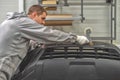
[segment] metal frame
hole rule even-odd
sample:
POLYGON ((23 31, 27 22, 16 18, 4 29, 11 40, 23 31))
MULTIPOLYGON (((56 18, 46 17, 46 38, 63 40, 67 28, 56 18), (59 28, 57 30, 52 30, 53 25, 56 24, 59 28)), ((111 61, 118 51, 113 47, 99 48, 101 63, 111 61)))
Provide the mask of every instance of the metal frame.
POLYGON ((85 19, 83 11, 83 7, 84 3, 83 5, 83 0, 81 0, 81 18, 82 16, 81 23, 82 21, 82 24, 85 19))
POLYGON ((69 0, 64 0, 64 6, 69 6, 68 1, 69 0))
POLYGON ((107 3, 111 5, 111 23, 110 21, 111 25, 110 24, 111 32, 110 30, 111 34, 110 37, 91 37, 92 40, 111 40, 111 43, 113 43, 113 40, 116 40, 116 1, 118 0, 112 0, 111 3, 107 3))
POLYGON ((38 4, 42 4, 42 0, 38 0, 38 4))
POLYGON ((113 0, 111 3, 111 36, 112 40, 111 38, 111 44, 113 39, 114 41, 116 38, 116 1, 118 0, 113 0))
MULTIPOLYGON (((106 2, 106 4, 110 4, 111 6, 111 23, 110 21, 111 25, 110 26, 111 30, 110 33, 111 31, 110 37, 91 37, 92 40, 111 40, 111 42, 112 44, 114 39, 115 41, 116 37, 116 4, 117 0, 113 0, 109 3, 106 2)), ((79 5, 81 5, 81 15, 80 14, 81 18, 78 19, 81 20, 82 24, 85 19, 83 11, 84 9, 84 5, 105 5, 105 3, 98 3, 92 4, 88 3, 84 3, 84 0, 81 0, 81 4, 80 3, 79 5)), ((69 4, 68 5, 68 0, 64 0, 64 6, 67 6, 72 5, 73 4, 69 4)), ((41 0, 38 0, 38 1, 40 5, 41 0)), ((78 5, 78 4, 78 3, 74 4, 73 5, 74 5, 78 5)), ((75 20, 75 19, 76 18, 72 19, 75 20)))
MULTIPOLYGON (((110 27, 111 27, 111 36, 110 37, 91 37, 92 40, 111 40, 111 43, 113 43, 113 40, 115 40, 116 39, 116 2, 117 2, 117 0, 111 0, 111 2, 109 3, 108 4, 110 4, 111 5, 111 26, 110 27)), ((84 20, 85 20, 84 13, 83 13, 84 7, 83 7, 84 5, 105 5, 105 3, 95 3, 96 4, 84 3, 83 0, 81 0, 81 21, 83 23, 84 20)), ((67 0, 65 0, 67 2, 67 0)), ((74 6, 75 4, 73 4, 74 6)), ((78 4, 78 3, 75 3, 78 4)), ((69 4, 72 5, 72 4, 69 4)), ((68 4, 68 3, 67 3, 68 4)), ((106 3, 107 4, 107 3, 106 3)), ((80 5, 80 4, 79 5, 80 5)))
MULTIPOLYGON (((81 18, 82 19, 80 19, 82 23, 83 23, 83 22, 85 19, 83 11, 83 0, 81 0, 81 16, 80 14, 81 18)), ((64 0, 64 4, 65 6, 69 6, 68 1, 69 0, 64 0)))

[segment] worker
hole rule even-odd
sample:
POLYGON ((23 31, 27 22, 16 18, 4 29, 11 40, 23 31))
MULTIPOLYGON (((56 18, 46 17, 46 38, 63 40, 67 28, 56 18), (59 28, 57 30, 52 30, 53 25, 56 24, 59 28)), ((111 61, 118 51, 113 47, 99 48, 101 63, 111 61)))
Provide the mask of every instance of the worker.
POLYGON ((80 36, 70 33, 66 33, 62 31, 57 30, 53 30, 45 26, 44 26, 47 13, 45 9, 39 5, 33 5, 29 8, 27 16, 25 13, 12 12, 8 12, 7 15, 7 19, 1 23, 0 28, 0 80, 10 80, 12 75, 13 75, 18 66, 23 59, 27 53, 29 46, 30 39, 31 40, 33 40, 39 43, 57 42, 72 42, 76 41, 81 44, 84 44, 89 42, 89 40, 84 36, 80 36))

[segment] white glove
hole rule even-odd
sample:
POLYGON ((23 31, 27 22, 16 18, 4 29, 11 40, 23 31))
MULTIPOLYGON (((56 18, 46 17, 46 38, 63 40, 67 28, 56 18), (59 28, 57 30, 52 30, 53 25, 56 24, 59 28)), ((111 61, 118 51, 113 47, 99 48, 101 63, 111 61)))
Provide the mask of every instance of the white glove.
POLYGON ((86 38, 88 37, 82 36, 77 35, 77 39, 76 39, 78 43, 79 41, 79 45, 80 43, 81 45, 87 43, 89 43, 89 40, 86 38))

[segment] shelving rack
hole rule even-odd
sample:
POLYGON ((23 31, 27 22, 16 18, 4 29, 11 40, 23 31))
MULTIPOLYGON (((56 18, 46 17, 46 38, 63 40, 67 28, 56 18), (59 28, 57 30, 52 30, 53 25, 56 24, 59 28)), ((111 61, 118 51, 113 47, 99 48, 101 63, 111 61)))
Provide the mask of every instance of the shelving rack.
MULTIPOLYGON (((110 30, 111 28, 110 32, 110 36, 108 37, 91 37, 92 40, 110 40, 112 44, 114 39, 115 41, 116 37, 116 4, 117 0, 106 0, 106 3, 96 3, 92 4, 88 3, 84 3, 84 0, 79 0, 82 2, 80 4, 76 3, 77 4, 70 4, 69 5, 68 0, 64 0, 64 6, 75 5, 81 5, 81 16, 80 14, 81 18, 82 19, 80 19, 82 23, 83 23, 85 19, 84 15, 83 11, 84 13, 83 9, 84 11, 84 6, 87 5, 102 5, 109 4, 110 6, 111 13, 109 14, 111 14, 110 18, 111 20, 110 21, 111 25, 110 23, 110 30)), ((38 0, 38 4, 41 4, 41 0, 38 0)), ((58 1, 59 1, 60 0, 58 0, 58 1)))

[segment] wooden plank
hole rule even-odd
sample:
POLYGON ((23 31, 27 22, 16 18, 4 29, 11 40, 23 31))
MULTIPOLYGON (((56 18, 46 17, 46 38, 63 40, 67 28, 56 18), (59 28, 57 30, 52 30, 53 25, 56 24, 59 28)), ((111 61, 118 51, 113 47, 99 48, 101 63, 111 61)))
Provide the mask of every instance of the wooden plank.
POLYGON ((43 7, 47 10, 56 10, 57 9, 57 1, 55 0, 46 0, 41 2, 43 3, 41 4, 46 5, 43 7), (56 5, 56 6, 52 6, 52 5, 56 5), (48 7, 48 5, 49 5, 49 6, 48 7), (50 5, 51 5, 51 6, 50 7, 50 5))
POLYGON ((68 25, 72 25, 73 20, 72 19, 72 15, 70 14, 50 14, 52 15, 48 15, 45 22, 47 23, 44 25, 49 26, 59 26, 68 25))
POLYGON ((50 4, 48 5, 53 4, 57 4, 57 1, 56 0, 52 0, 50 1, 42 1, 42 4, 50 4))
POLYGON ((64 19, 65 20, 69 20, 73 18, 71 14, 51 14, 47 15, 47 17, 48 21, 49 19, 53 20, 57 20, 58 19, 59 20, 64 19))
POLYGON ((71 21, 67 20, 69 21, 46 21, 45 26, 61 26, 72 25, 72 21, 70 20, 71 21))

